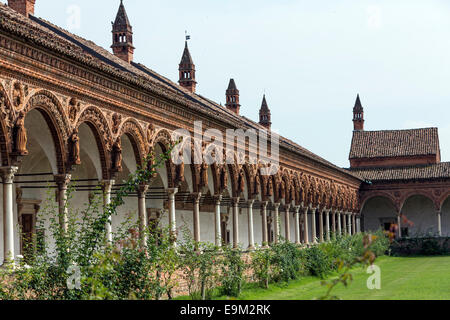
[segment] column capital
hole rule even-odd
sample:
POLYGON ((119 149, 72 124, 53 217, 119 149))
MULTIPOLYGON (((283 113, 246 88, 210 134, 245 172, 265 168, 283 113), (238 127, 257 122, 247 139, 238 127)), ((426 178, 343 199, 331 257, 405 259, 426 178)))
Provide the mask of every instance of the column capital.
POLYGON ((105 189, 109 189, 110 190, 115 183, 115 180, 101 180, 100 182, 101 186, 105 189))
POLYGON ((291 205, 292 204, 285 204, 286 211, 290 209, 291 205))
POLYGON ((192 193, 191 196, 194 202, 196 202, 196 203, 200 201, 202 193, 200 192, 195 192, 197 193, 192 193))
POLYGON ((262 209, 263 208, 267 208, 268 202, 269 201, 262 201, 261 204, 262 209))
POLYGON ((3 181, 3 183, 13 183, 14 177, 18 170, 18 167, 14 166, 10 166, 6 167, 0 167, 0 174, 3 181))
POLYGON ((59 175, 54 175, 54 179, 56 184, 57 184, 59 188, 67 188, 67 187, 70 182, 72 177, 71 174, 57 174, 59 175))
POLYGON ((167 191, 167 193, 171 195, 171 194, 175 194, 178 193, 178 188, 169 188, 165 191, 167 191))
POLYGON ((295 207, 294 205, 295 213, 298 213, 300 211, 301 207, 300 205, 296 205, 295 207))
POLYGON ((144 197, 147 192, 149 188, 149 185, 144 184, 140 184, 138 187, 138 196, 140 197, 144 197))
POLYGON ((247 202, 248 205, 252 207, 253 207, 253 205, 255 201, 255 199, 249 199, 247 202))
POLYGON ((280 203, 274 203, 275 210, 276 208, 277 210, 280 206, 280 203))
POLYGON ((222 195, 215 195, 214 197, 213 195, 213 200, 214 200, 216 204, 220 204, 220 203, 222 200, 222 195))
POLYGON ((240 198, 241 197, 232 197, 231 200, 233 205, 235 205, 239 204, 240 198))

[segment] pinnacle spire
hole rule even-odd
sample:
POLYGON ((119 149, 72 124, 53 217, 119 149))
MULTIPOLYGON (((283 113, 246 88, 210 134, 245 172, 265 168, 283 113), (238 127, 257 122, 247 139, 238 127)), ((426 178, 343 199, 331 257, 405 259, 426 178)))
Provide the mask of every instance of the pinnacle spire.
POLYGON ((264 93, 260 110, 259 111, 259 123, 263 126, 267 128, 269 131, 271 128, 271 113, 267 103, 265 94, 264 93))
POLYGON ((237 90, 237 89, 234 79, 230 79, 228 89, 226 90, 237 90))
POLYGON ((226 108, 236 113, 237 114, 239 114, 240 110, 239 97, 239 90, 238 90, 236 85, 234 79, 230 79, 229 83, 228 88, 226 91, 226 99, 227 103, 226 104, 226 108))
POLYGON ((185 46, 184 50, 180 64, 181 65, 194 65, 193 60, 192 58, 189 50, 187 41, 185 41, 185 46))
POLYGON ((360 99, 360 97, 358 93, 355 103, 354 110, 355 111, 362 111, 363 109, 360 99))
POLYGON ((268 105, 266 100, 265 93, 263 96, 262 106, 261 104, 261 110, 265 111, 269 111, 268 105))
POLYGON ((123 32, 123 30, 124 26, 126 28, 132 28, 127 15, 123 2, 123 0, 121 0, 117 15, 116 14, 116 18, 114 24, 113 23, 114 28, 121 28, 123 32))
POLYGON ((196 89, 195 72, 196 72, 194 63, 191 55, 189 50, 187 40, 190 39, 186 36, 185 46, 179 67, 179 84, 183 87, 189 90, 190 92, 194 93, 196 89))
POLYGON ((133 36, 132 27, 129 21, 125 8, 123 4, 123 0, 121 0, 117 15, 115 20, 112 24, 113 41, 112 48, 115 55, 125 61, 129 63, 133 60, 134 47, 133 44, 133 36))
POLYGON ((364 129, 364 110, 361 103, 360 98, 358 93, 353 110, 353 117, 354 131, 363 131, 364 129))

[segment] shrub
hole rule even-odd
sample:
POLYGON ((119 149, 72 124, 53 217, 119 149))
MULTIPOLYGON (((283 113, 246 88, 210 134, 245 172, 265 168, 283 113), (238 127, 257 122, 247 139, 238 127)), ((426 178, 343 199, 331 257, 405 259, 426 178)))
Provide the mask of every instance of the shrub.
POLYGON ((286 241, 282 241, 272 246, 271 249, 272 250, 271 261, 272 269, 271 267, 272 274, 271 276, 274 281, 279 282, 279 281, 288 282, 291 280, 297 279, 302 266, 300 258, 300 251, 298 247, 294 244, 286 241))
POLYGON ((184 240, 180 242, 179 251, 181 255, 180 259, 182 276, 187 284, 189 296, 194 300, 205 300, 211 298, 216 284, 216 280, 218 276, 218 268, 219 256, 218 248, 209 243, 198 243, 194 241, 188 229, 184 229, 184 240))
POLYGON ((243 279, 244 272, 246 268, 245 262, 242 258, 242 252, 240 248, 234 249, 229 246, 225 246, 223 249, 223 253, 220 265, 221 265, 221 271, 218 278, 220 284, 219 291, 221 295, 224 295, 236 297, 240 296, 243 279))
POLYGON ((264 249, 260 248, 251 253, 251 259, 251 266, 250 266, 253 271, 253 275, 255 279, 259 282, 262 287, 268 289, 269 287, 269 283, 271 280, 271 271, 272 251, 269 249, 264 249))
POLYGON ((313 246, 304 250, 302 255, 304 260, 306 270, 312 275, 317 277, 324 278, 331 273, 333 266, 332 256, 328 255, 323 246, 317 245, 318 246, 313 246))

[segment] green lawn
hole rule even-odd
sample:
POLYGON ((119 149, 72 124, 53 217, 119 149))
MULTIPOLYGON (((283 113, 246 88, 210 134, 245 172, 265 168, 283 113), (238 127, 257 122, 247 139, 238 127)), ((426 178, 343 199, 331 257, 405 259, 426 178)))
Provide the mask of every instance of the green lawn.
MULTIPOLYGON (((362 300, 417 299, 450 299, 450 256, 439 256, 437 257, 381 257, 374 263, 381 268, 381 290, 369 290, 365 284, 369 276, 362 267, 353 269, 351 273, 354 277, 353 282, 346 288, 340 284, 331 293, 345 300, 362 300)), ((292 282, 286 286, 272 284, 269 290, 254 288, 246 288, 239 299, 248 300, 307 300, 316 298, 323 295, 326 290, 317 278, 305 277, 300 280, 292 282)))

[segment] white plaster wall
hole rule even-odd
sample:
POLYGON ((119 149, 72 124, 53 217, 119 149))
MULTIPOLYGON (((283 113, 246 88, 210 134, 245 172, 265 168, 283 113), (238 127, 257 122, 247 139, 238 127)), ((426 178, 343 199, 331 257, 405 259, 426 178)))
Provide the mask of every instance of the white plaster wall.
MULTIPOLYGON (((418 236, 422 236, 427 234, 436 235, 438 230, 438 222, 437 213, 431 200, 421 195, 417 195, 409 198, 405 203, 402 209, 402 213, 411 223, 408 227, 410 237, 418 236)), ((403 223, 402 227, 406 227, 404 223, 403 223)))
POLYGON ((444 203, 442 207, 441 214, 442 235, 445 236, 450 236, 450 198, 448 198, 444 203))
MULTIPOLYGON (((394 219, 395 220, 397 216, 395 208, 388 198, 381 197, 374 197, 366 202, 362 210, 363 220, 363 231, 374 231, 378 230, 382 227, 380 219, 394 219)), ((344 226, 341 224, 342 228, 344 226)))

